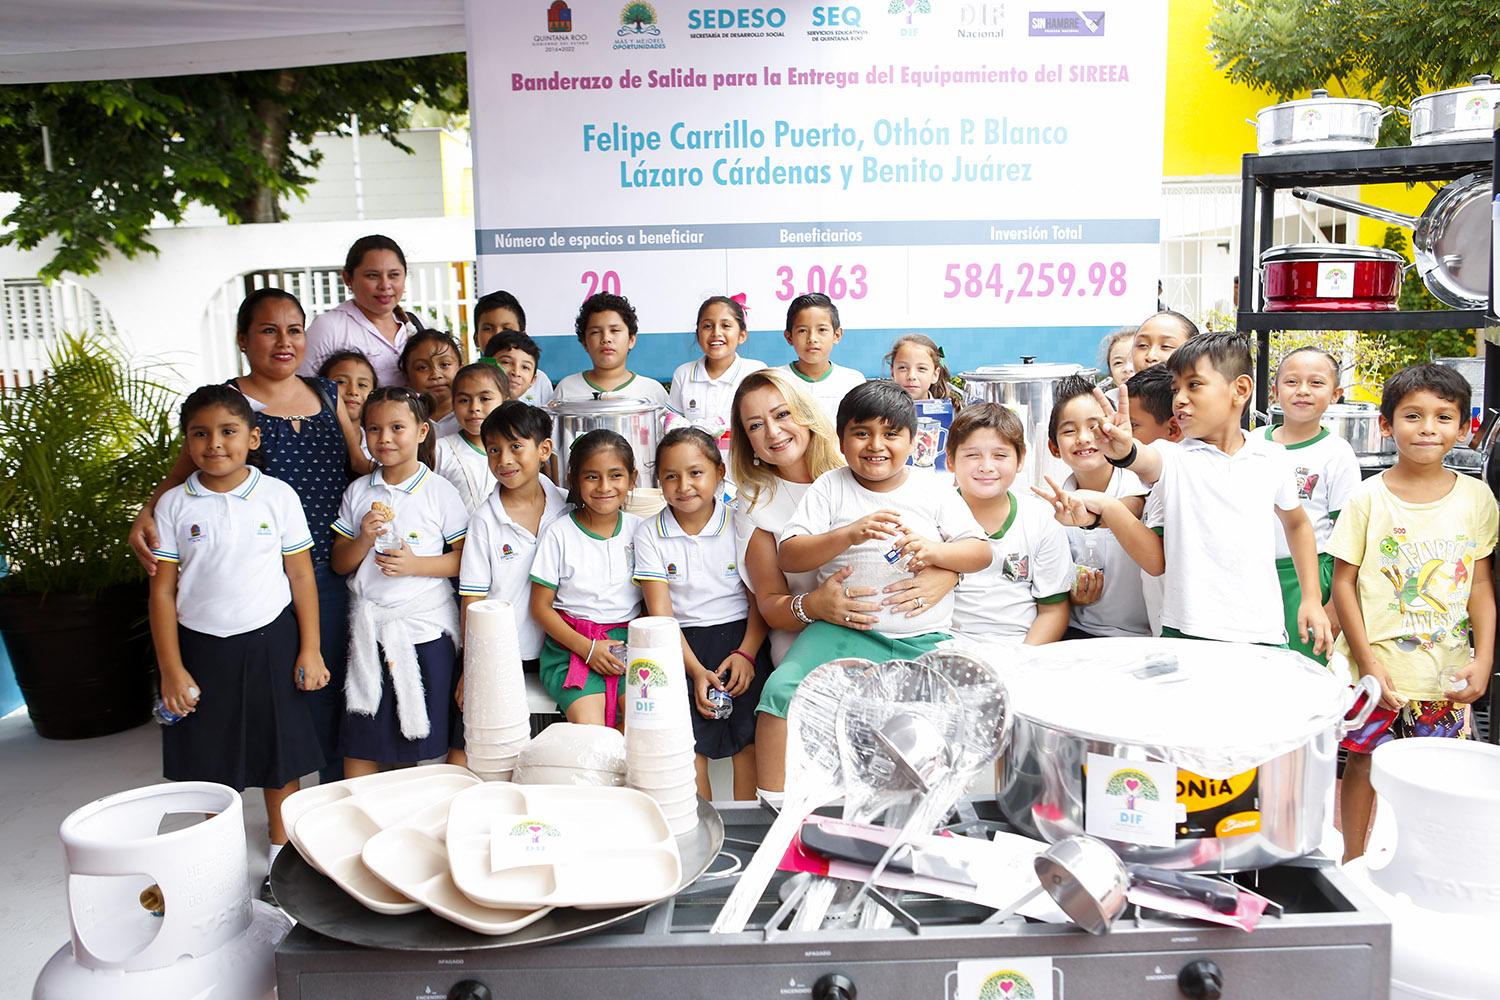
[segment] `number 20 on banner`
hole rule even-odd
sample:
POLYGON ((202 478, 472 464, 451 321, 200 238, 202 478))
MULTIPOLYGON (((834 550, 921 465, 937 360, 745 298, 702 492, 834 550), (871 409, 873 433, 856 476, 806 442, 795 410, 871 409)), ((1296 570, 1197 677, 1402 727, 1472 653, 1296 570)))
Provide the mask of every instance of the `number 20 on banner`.
POLYGON ((581 276, 580 283, 583 288, 583 299, 599 293, 622 295, 620 277, 618 272, 613 270, 598 271, 594 270, 585 270, 581 276))

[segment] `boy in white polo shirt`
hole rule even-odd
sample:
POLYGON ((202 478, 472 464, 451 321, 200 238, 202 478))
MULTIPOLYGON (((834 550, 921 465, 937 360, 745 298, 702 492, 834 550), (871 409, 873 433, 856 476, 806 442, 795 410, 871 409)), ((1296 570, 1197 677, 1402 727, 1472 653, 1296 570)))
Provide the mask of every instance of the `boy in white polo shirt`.
POLYGON ((860 371, 836 364, 831 359, 832 348, 842 340, 843 332, 837 307, 828 296, 820 293, 811 293, 796 297, 788 307, 784 337, 797 353, 797 359, 783 368, 797 379, 799 386, 814 398, 836 427, 840 402, 849 391, 867 380, 860 371))
POLYGON ((541 532, 570 509, 564 492, 540 473, 552 454, 552 420, 546 411, 514 399, 501 404, 485 418, 481 435, 496 486, 471 517, 458 580, 463 620, 468 607, 479 600, 496 599, 510 602, 515 614, 523 669, 534 674, 545 634, 529 613, 530 571, 541 532))
POLYGON ((1276 524, 1279 518, 1305 596, 1297 613, 1297 630, 1320 653, 1332 642, 1330 622, 1320 603, 1316 543, 1312 525, 1302 508, 1284 448, 1241 429, 1241 416, 1253 393, 1250 350, 1245 339, 1232 333, 1197 336, 1176 349, 1165 364, 1173 376, 1175 417, 1184 439, 1179 445, 1163 440, 1139 446, 1131 433, 1129 391, 1122 388, 1117 412, 1099 391, 1095 394, 1108 415, 1101 446, 1114 466, 1131 469, 1145 483, 1154 484, 1166 513, 1164 539, 1167 585, 1161 621, 1163 636, 1284 645, 1287 641, 1275 562, 1276 524))

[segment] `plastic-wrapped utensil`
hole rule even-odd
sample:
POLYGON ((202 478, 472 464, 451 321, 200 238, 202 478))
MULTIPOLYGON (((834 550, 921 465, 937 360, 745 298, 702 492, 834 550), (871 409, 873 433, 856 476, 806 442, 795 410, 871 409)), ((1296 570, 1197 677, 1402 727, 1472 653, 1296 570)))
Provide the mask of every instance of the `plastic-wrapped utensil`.
POLYGON ((755 854, 749 859, 711 929, 713 933, 742 933, 754 909, 803 820, 816 809, 838 798, 843 791, 837 735, 838 708, 858 674, 869 666, 869 661, 839 658, 816 668, 802 681, 790 703, 787 719, 786 794, 780 813, 769 828, 755 854))

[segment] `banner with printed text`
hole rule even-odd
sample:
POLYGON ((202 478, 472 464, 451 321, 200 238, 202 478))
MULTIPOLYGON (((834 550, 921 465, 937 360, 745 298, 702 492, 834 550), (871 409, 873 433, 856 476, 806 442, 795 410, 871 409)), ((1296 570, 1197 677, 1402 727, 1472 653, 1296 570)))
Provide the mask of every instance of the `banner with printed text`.
MULTIPOLYGON (((855 348, 835 351, 835 359, 874 373, 888 339, 862 344, 859 334, 920 329, 957 348, 960 365, 1015 360, 994 331, 1029 332, 1016 344, 1060 343, 1047 332, 1082 331, 1091 346, 1100 330, 1138 321, 1156 307, 1162 167, 1166 0, 1094 0, 1090 9, 1068 9, 1044 0, 874 0, 852 3, 746 3, 730 6, 612 0, 469 0, 470 94, 475 147, 476 234, 482 292, 504 287, 521 295, 533 336, 570 334, 578 302, 594 291, 622 291, 637 305, 643 334, 684 333, 707 294, 746 294, 755 331, 779 331, 788 301, 806 291, 832 296, 855 348)), ((645 370, 694 355, 692 340, 679 336, 645 370)))

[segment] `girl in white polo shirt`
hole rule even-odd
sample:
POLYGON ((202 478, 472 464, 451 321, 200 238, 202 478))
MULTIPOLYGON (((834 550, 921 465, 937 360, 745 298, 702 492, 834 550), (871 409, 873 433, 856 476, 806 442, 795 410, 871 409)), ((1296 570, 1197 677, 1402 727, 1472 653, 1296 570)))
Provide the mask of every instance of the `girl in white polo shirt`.
POLYGON ((458 575, 468 517, 457 491, 418 459, 418 448, 430 432, 426 407, 417 391, 401 387, 375 389, 363 407, 364 428, 377 470, 350 483, 341 503, 330 564, 336 573, 350 574, 350 644, 345 694, 346 714, 340 737, 347 778, 376 772, 380 763, 416 762, 444 756, 449 748, 449 707, 454 685, 455 644, 459 636, 457 606, 449 578, 458 575))
POLYGON ((619 714, 620 680, 626 664, 610 650, 613 643, 624 643, 629 622, 640 615, 640 592, 634 581, 634 536, 642 519, 621 509, 636 480, 634 453, 624 436, 603 429, 587 432, 573 443, 567 462, 568 499, 575 509, 551 524, 541 535, 531 570, 530 612, 547 634, 538 661, 542 683, 571 723, 615 725, 619 714))
POLYGON ((734 298, 714 295, 703 302, 697 313, 696 338, 703 356, 678 367, 673 375, 668 396, 670 405, 695 425, 706 430, 725 454, 729 448, 729 432, 732 402, 739 385, 748 374, 766 367, 765 363, 756 359, 739 356, 737 352, 748 336, 744 306, 734 298))
POLYGON ((401 351, 399 365, 405 383, 414 389, 427 395, 430 400, 429 416, 439 437, 458 431, 458 421, 454 411, 453 391, 456 374, 463 364, 460 345, 450 334, 438 330, 426 329, 411 336, 401 351))
POLYGON ((457 422, 457 431, 441 436, 436 445, 435 471, 451 483, 459 493, 470 516, 490 497, 497 485, 481 435, 485 418, 509 397, 509 382, 503 370, 490 364, 476 363, 462 367, 452 381, 453 414, 457 422))
POLYGON ((676 428, 663 437, 656 451, 656 472, 668 507, 642 525, 636 536, 636 580, 641 586, 648 614, 676 617, 682 627, 687 676, 693 685, 698 794, 709 799, 708 760, 733 757, 734 793, 736 799, 754 799, 756 786, 754 748, 755 712, 764 682, 772 669, 766 642, 767 629, 740 578, 729 510, 719 498, 725 469, 713 438, 700 428, 676 428), (731 716, 716 720, 709 689, 724 691, 733 699, 731 716))
POLYGON ((297 778, 323 767, 323 757, 307 707, 296 691, 320 690, 330 678, 320 653, 318 603, 310 553, 313 543, 299 498, 289 486, 245 464, 260 440, 254 416, 244 395, 230 385, 210 385, 194 391, 180 409, 185 448, 197 469, 184 484, 163 494, 155 507, 158 570, 150 582, 149 614, 165 709, 184 718, 163 729, 163 773, 167 779, 214 781, 236 788, 264 788, 272 862, 287 838, 280 815, 281 802, 297 788, 297 778))

